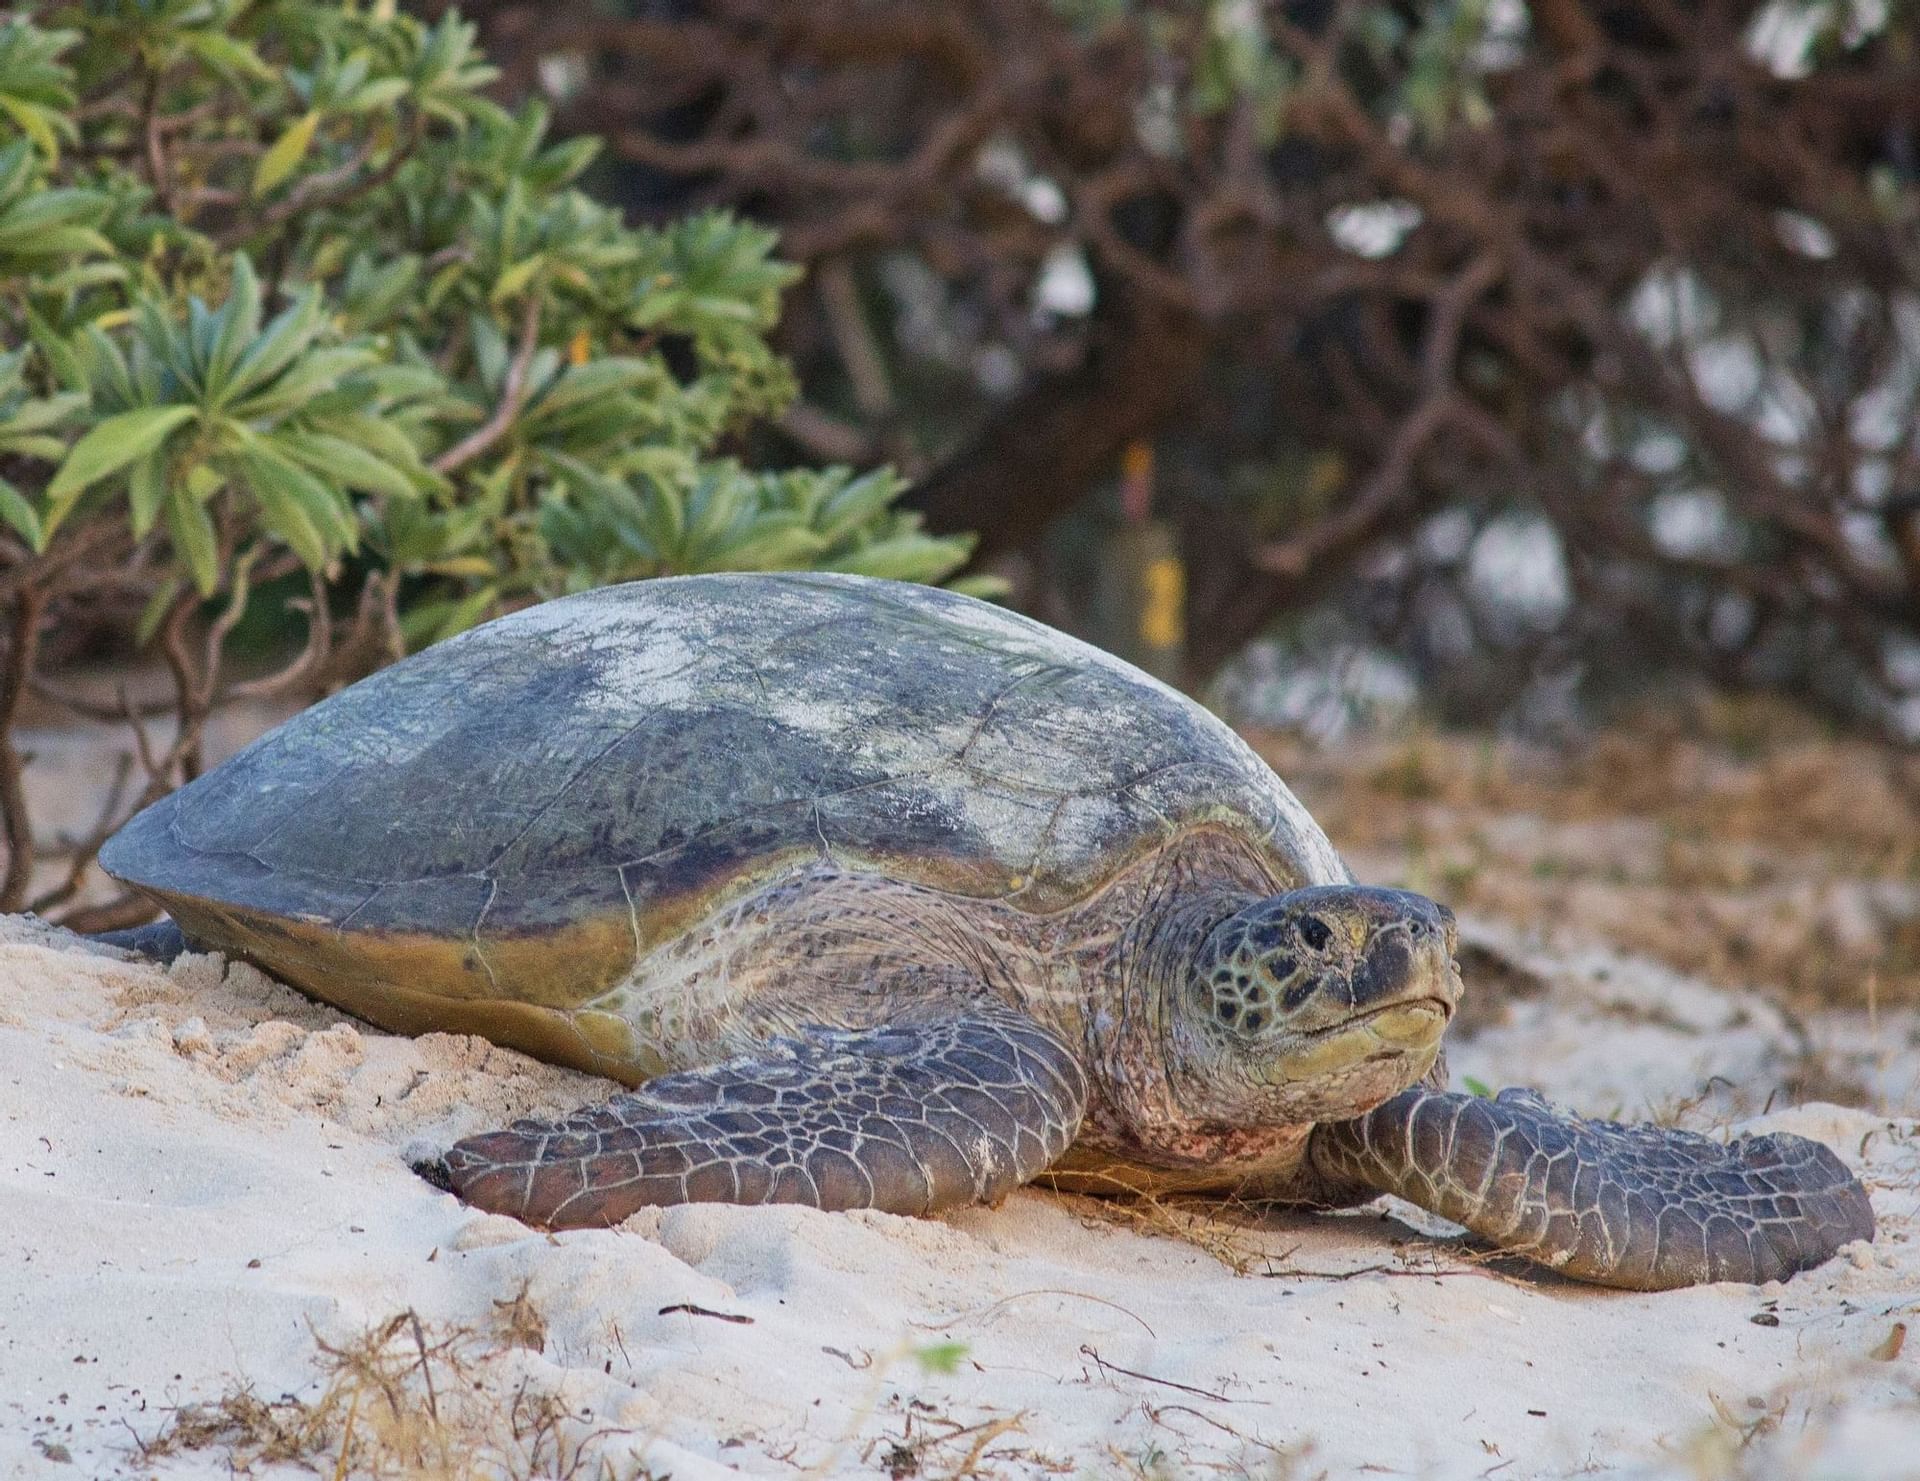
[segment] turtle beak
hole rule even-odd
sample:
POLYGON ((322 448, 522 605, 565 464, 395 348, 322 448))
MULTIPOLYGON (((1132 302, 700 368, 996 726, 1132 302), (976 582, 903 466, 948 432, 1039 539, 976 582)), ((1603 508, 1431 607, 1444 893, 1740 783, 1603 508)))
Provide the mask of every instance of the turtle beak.
POLYGON ((1461 984, 1454 957, 1457 946, 1457 921, 1447 908, 1422 900, 1423 909, 1409 909, 1403 916, 1380 925, 1371 934, 1349 978, 1350 1001, 1358 1016, 1404 1004, 1427 1005, 1438 1011, 1441 1027, 1449 1020, 1460 998, 1461 984))

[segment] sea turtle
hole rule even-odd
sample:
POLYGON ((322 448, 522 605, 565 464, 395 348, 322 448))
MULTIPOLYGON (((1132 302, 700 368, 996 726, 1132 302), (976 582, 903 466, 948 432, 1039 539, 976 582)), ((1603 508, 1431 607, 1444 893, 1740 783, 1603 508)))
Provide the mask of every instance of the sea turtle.
POLYGON ((1460 995, 1452 914, 1418 894, 1360 886, 1291 791, 1231 731, 1198 705, 1108 654, 985 602, 931 588, 840 575, 758 574, 663 579, 597 590, 524 609, 424 651, 329 698, 137 816, 101 852, 106 870, 161 902, 189 941, 239 956, 337 1006, 398 1032, 465 1031, 638 1087, 558 1122, 526 1121, 457 1143, 430 1172, 469 1203, 553 1228, 613 1225, 643 1205, 689 1201, 784 1202, 916 1214, 1002 1196, 1032 1178, 1088 1189, 1230 1189, 1252 1198, 1339 1205, 1390 1191, 1572 1277, 1634 1289, 1789 1276, 1874 1231, 1865 1191, 1827 1147, 1786 1134, 1719 1142, 1671 1130, 1578 1119, 1523 1091, 1487 1098, 1446 1090, 1440 1040, 1460 995))

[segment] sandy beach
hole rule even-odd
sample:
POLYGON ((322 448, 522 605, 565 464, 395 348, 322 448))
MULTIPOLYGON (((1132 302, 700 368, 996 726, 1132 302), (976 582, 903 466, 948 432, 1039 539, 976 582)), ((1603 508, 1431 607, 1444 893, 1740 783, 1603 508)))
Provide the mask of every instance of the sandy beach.
POLYGON ((1488 1264, 1411 1210, 1323 1216, 1119 1207, 1038 1191, 936 1220, 707 1206, 643 1212, 618 1230, 549 1236, 465 1208, 409 1172, 408 1157, 515 1115, 554 1112, 602 1096, 607 1086, 465 1037, 389 1037, 216 956, 188 956, 164 971, 19 917, 0 925, 0 1474, 49 1477, 345 1474, 765 1476, 1909 1475, 1920 1437, 1920 1343, 1902 1340, 1920 1311, 1920 1127, 1903 1116, 1814 1104, 1756 1117, 1811 1032, 1894 1110, 1914 1105, 1904 1019, 1799 1021, 1659 967, 1598 949, 1550 952, 1479 927, 1471 934, 1533 984, 1465 1026, 1454 1073, 1496 1086, 1525 1075, 1578 1110, 1814 1135, 1840 1150, 1872 1188, 1881 1236, 1786 1284, 1629 1296, 1488 1264))

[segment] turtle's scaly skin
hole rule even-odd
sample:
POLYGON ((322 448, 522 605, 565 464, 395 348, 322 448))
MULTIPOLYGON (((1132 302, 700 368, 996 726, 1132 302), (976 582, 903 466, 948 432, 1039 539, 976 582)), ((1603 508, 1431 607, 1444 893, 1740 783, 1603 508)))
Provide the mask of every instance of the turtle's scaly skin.
POLYGON ((1244 744, 1204 710, 1125 664, 1026 619, 944 592, 848 577, 785 575, 658 580, 555 601, 474 630, 344 690, 137 817, 101 852, 107 871, 160 899, 192 942, 237 954, 337 1005, 398 1031, 461 1030, 644 1087, 557 1123, 527 1122, 456 1144, 432 1175, 473 1203, 553 1227, 612 1224, 645 1204, 709 1199, 919 1212, 995 1198, 1037 1174, 1091 1186, 1213 1188, 1328 1203, 1396 1191, 1571 1275, 1642 1287, 1789 1273, 1872 1231, 1864 1193, 1830 1154, 1792 1137, 1733 1144, 1576 1121, 1531 1100, 1474 1101, 1437 1092, 1440 1037, 1459 995, 1451 916, 1419 895, 1357 887, 1313 819, 1244 744))
POLYGON ((1023 1015, 1004 1013, 958 1023, 948 1020, 772 1041, 749 1066, 663 1077, 646 1088, 580 1112, 555 1126, 534 1122, 460 1142, 444 1162, 446 1182, 469 1200, 552 1228, 614 1225, 641 1206, 688 1202, 799 1203, 830 1210, 877 1208, 917 1215, 965 1203, 995 1203, 1055 1162, 1077 1134, 1088 1088, 1074 1055, 1023 1015))
POLYGON ((1693 1133, 1567 1116, 1529 1090, 1509 1089, 1492 1098, 1414 1088, 1354 1120, 1320 1127, 1312 1141, 1313 1162, 1327 1176, 1394 1193, 1464 1225, 1504 1250, 1536 1259, 1570 1277, 1620 1288, 1654 1290, 1715 1281, 1768 1282, 1820 1263, 1845 1242, 1874 1238, 1874 1219, 1865 1190, 1830 1148, 1804 1138, 1775 1134, 1720 1143, 1693 1133))

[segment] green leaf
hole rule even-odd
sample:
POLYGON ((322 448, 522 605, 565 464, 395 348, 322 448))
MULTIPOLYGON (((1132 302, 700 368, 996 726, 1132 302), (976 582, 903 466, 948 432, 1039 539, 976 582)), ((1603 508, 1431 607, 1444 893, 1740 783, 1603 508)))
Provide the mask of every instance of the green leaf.
POLYGON ((228 409, 233 415, 259 418, 277 416, 298 411, 320 395, 335 388, 343 378, 368 366, 377 356, 373 349, 360 345, 310 348, 270 384, 253 390, 241 401, 230 403, 228 409))
POLYGON ((445 486, 445 480, 430 470, 421 460, 419 449, 399 426, 376 415, 356 414, 315 418, 315 429, 353 443, 392 467, 404 471, 417 488, 439 488, 445 486))
POLYGON ((1011 595, 1013 590, 1012 583, 1004 577, 990 574, 979 574, 960 577, 944 583, 944 588, 957 594, 970 596, 989 601, 1003 601, 1011 595))
POLYGON ((150 641, 178 597, 182 584, 179 576, 169 576, 152 595, 142 610, 136 625, 136 643, 143 648, 150 641))
POLYGON ((51 228, 31 228, 26 230, 21 240, 16 242, 11 232, 0 231, 0 252, 11 252, 17 257, 41 260, 80 256, 92 253, 109 254, 114 250, 112 243, 97 231, 86 227, 60 226, 51 228))
POLYGON ((350 501, 338 490, 321 481, 274 445, 262 440, 254 449, 240 456, 249 484, 273 527, 311 569, 322 569, 338 549, 355 547, 359 533, 350 501))
POLYGON ((960 1363, 966 1356, 969 1350, 967 1344, 959 1341, 946 1341, 924 1345, 913 1350, 912 1356, 927 1372, 944 1374, 956 1371, 960 1363))
POLYGON ((968 541, 952 537, 935 537, 917 533, 888 538, 824 563, 822 569, 891 579, 924 582, 935 581, 957 569, 967 559, 968 541))
POLYGON ((29 140, 22 138, 0 149, 0 199, 10 198, 25 186, 32 174, 35 161, 34 153, 29 140))
POLYGON ((24 539, 35 553, 44 552, 46 539, 39 517, 31 505, 12 484, 0 478, 0 517, 24 539))
POLYGON ((307 512, 280 488, 265 478, 249 479, 249 486, 259 503, 267 528, 292 550, 309 571, 325 570, 330 558, 326 540, 307 512))
POLYGON ((479 589, 455 605, 440 624, 436 636, 436 640, 444 640, 470 628, 483 619, 490 608, 500 599, 499 587, 490 585, 479 589))
POLYGON ((557 378, 535 408, 541 415, 550 415, 561 410, 571 410, 623 392, 637 392, 660 384, 661 372, 653 362, 638 358, 608 356, 570 367, 557 378))
POLYGON ((321 327, 322 305, 318 288, 309 288, 291 305, 274 318, 246 350, 235 367, 227 392, 230 397, 242 396, 270 382, 309 346, 321 327))
POLYGON ((208 510, 183 488, 176 491, 165 505, 166 520, 176 551, 186 563, 198 590, 203 597, 212 596, 219 586, 218 552, 218 536, 208 510))
POLYGON ((643 517, 647 534, 652 544, 664 555, 670 556, 682 548, 686 539, 686 503, 682 489, 662 478, 649 476, 641 478, 643 517))
POLYGON ((26 457, 36 458, 42 461, 56 463, 66 456, 68 448, 63 438, 49 434, 4 432, 0 434, 0 449, 26 457))
POLYGON ((1484 1082, 1472 1076, 1462 1076, 1462 1084, 1473 1095, 1483 1098, 1490 1098, 1494 1095, 1490 1087, 1484 1082))
POLYGON ((497 304, 507 301, 523 290, 534 276, 546 262, 545 254, 535 254, 503 270, 490 293, 490 301, 497 304))
POLYGON ((706 547, 721 535, 740 513, 748 495, 745 480, 734 465, 724 465, 710 470, 700 481, 688 502, 689 519, 684 541, 685 548, 696 560, 706 555, 706 547))
POLYGON ((147 407, 109 417, 87 432, 74 446, 46 491, 50 502, 45 524, 49 538, 86 489, 160 446, 171 433, 197 414, 193 406, 147 407))
POLYGON ((307 154, 320 120, 319 112, 311 109, 290 125, 260 159, 257 164, 251 192, 257 198, 264 196, 285 180, 298 166, 307 154))
POLYGON ((248 254, 240 253, 234 259, 228 298, 217 317, 219 326, 206 361, 205 372, 207 396, 217 404, 243 353, 260 335, 261 289, 248 254))
POLYGON ((85 325, 78 333, 77 338, 69 341, 84 365, 84 375, 90 385, 104 388, 107 397, 112 403, 124 404, 139 400, 127 359, 113 339, 96 322, 85 325))
POLYGON ((426 602, 412 608, 401 619, 401 631, 410 647, 441 641, 471 627, 481 620, 501 594, 497 585, 487 585, 457 601, 426 602))
POLYGON ((344 104, 346 110, 355 113, 365 113, 389 108, 408 92, 410 85, 402 78, 383 78, 368 82, 358 88, 344 104))
POLYGON ((828 547, 828 543, 815 531, 796 525, 773 525, 767 528, 755 526, 740 540, 719 551, 705 562, 709 569, 728 569, 754 571, 802 569, 809 565, 828 547))
POLYGON ((51 164, 58 164, 60 132, 71 132, 73 125, 69 118, 12 95, 0 94, 0 106, 47 157, 51 164))
POLYGON ((827 498, 816 527, 830 544, 854 533, 887 508, 905 490, 905 483, 889 469, 880 469, 846 483, 827 498))
POLYGON ((63 297, 90 288, 126 282, 131 275, 127 267, 117 262, 90 261, 75 264, 36 281, 35 290, 51 298, 63 297))
MULTIPOLYGON (((73 392, 62 392, 49 397, 31 400, 19 404, 0 423, 0 436, 13 438, 23 433, 36 432, 58 425, 86 409, 89 397, 73 392)), ((58 456, 64 457, 66 449, 63 443, 58 456)))
POLYGON ((54 227, 95 227, 106 221, 113 203, 106 194, 94 190, 74 188, 37 190, 9 207, 0 218, 0 245, 13 245, 16 241, 31 238, 54 227))
POLYGON ((314 471, 328 476, 349 488, 404 499, 422 497, 422 490, 406 473, 373 453, 342 438, 323 433, 298 431, 281 431, 274 438, 283 451, 314 471))
POLYGON ((169 493, 167 481, 168 460, 163 449, 156 449, 134 463, 129 476, 129 501, 132 529, 136 538, 143 538, 153 526, 169 493))
POLYGON ((181 482, 192 497, 203 504, 211 500, 227 484, 227 479, 214 469, 203 462, 188 468, 181 482))
POLYGON ((259 56, 252 45, 236 37, 214 31, 189 31, 180 34, 180 42, 217 71, 226 74, 245 74, 262 81, 275 81, 280 74, 259 56))

